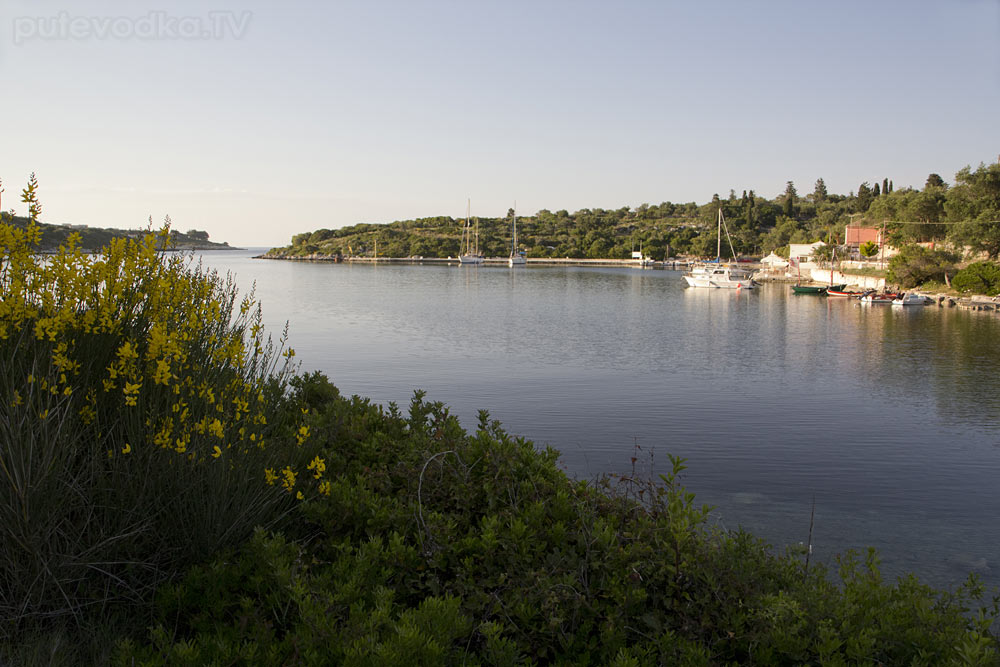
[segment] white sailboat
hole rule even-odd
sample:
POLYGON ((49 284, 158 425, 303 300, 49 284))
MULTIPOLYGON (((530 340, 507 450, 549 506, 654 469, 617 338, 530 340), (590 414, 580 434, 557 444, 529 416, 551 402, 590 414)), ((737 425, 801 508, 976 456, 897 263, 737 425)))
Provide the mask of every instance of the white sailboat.
POLYGON ((512 218, 512 239, 511 252, 508 261, 508 265, 512 267, 526 264, 526 257, 524 253, 518 250, 518 242, 516 222, 516 203, 515 201, 512 218))
MULTIPOLYGON (((718 224, 717 257, 714 263, 709 262, 697 265, 682 276, 689 287, 705 288, 750 289, 754 287, 751 273, 738 267, 721 264, 721 235, 724 225, 723 213, 720 206, 718 213, 718 224)), ((727 226, 725 229, 734 257, 735 253, 727 226)))
POLYGON ((482 264, 485 258, 479 253, 478 240, 478 219, 476 220, 475 239, 473 245, 473 234, 470 220, 471 204, 471 200, 467 200, 467 211, 459 257, 460 264, 482 264))

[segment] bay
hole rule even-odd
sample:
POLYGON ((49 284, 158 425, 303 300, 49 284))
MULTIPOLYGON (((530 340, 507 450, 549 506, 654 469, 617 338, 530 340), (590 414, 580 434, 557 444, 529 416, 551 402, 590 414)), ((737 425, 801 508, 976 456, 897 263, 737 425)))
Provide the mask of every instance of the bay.
POLYGON ((640 473, 654 477, 668 469, 668 453, 687 458, 684 482, 703 502, 714 506, 711 520, 727 528, 745 527, 781 549, 808 540, 810 513, 815 501, 814 559, 829 563, 848 548, 877 547, 887 577, 913 572, 932 585, 954 587, 975 570, 990 586, 1000 586, 1000 335, 1000 315, 952 309, 861 305, 852 300, 793 295, 785 284, 744 291, 688 289, 677 272, 618 268, 333 264, 252 259, 254 252, 203 252, 204 265, 233 274, 244 290, 255 284, 269 330, 280 333, 285 321, 303 371, 322 370, 344 392, 406 407, 416 388, 447 404, 467 429, 475 428, 478 410, 485 409, 510 432, 561 451, 560 464, 572 477, 631 471, 633 455, 640 473))

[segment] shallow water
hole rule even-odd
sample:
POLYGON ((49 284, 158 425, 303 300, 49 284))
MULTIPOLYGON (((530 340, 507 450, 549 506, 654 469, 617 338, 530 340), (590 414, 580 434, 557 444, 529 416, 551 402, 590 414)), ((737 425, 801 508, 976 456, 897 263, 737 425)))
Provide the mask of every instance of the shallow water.
POLYGON ((743 525, 779 547, 807 540, 810 510, 815 497, 814 560, 827 561, 846 548, 878 547, 887 575, 913 571, 930 584, 954 586, 975 569, 992 586, 1000 585, 1000 493, 1000 315, 926 307, 864 306, 850 300, 794 295, 782 284, 741 292, 685 288, 678 272, 620 268, 358 265, 253 260, 247 252, 203 253, 206 265, 234 272, 241 286, 255 282, 269 328, 278 332, 286 320, 302 369, 324 371, 342 391, 405 406, 416 388, 449 405, 467 428, 475 427, 477 410, 485 408, 511 432, 559 449, 566 472, 581 477, 628 469, 637 447, 642 468, 654 476, 667 468, 667 452, 688 458, 685 482, 701 501, 716 506, 712 519, 730 528, 743 525))

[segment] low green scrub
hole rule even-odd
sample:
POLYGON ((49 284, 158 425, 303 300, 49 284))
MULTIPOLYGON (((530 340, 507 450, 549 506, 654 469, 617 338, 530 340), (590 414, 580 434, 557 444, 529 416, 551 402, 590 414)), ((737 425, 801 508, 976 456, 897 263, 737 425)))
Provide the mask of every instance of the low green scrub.
POLYGON ((243 547, 190 570, 185 579, 160 588, 156 620, 147 637, 120 642, 113 660, 118 665, 301 664, 435 665, 440 664, 996 664, 997 640, 989 631, 996 610, 968 615, 982 591, 974 580, 953 593, 937 592, 911 577, 884 583, 873 551, 862 558, 849 553, 839 560, 839 586, 819 567, 806 568, 800 557, 774 555, 767 545, 747 533, 721 531, 706 524, 707 511, 679 484, 684 462, 672 458, 672 470, 655 483, 630 476, 609 477, 596 484, 570 481, 556 466, 557 454, 512 437, 483 412, 476 433, 466 434, 441 403, 427 402, 419 391, 404 416, 393 405, 386 411, 360 398, 344 398, 319 374, 296 380, 294 399, 309 410, 309 426, 332 475, 330 493, 299 504, 296 519, 282 534, 261 530, 243 547))
POLYGON ((984 261, 971 264, 957 273, 952 281, 953 287, 960 292, 991 296, 1000 295, 1000 265, 994 262, 984 261))

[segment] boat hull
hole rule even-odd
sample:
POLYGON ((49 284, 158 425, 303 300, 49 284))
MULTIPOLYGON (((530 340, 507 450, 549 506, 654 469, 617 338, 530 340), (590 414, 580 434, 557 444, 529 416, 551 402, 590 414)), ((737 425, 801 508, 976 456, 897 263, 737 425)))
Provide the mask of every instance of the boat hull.
POLYGON ((689 287, 702 288, 733 289, 751 289, 755 286, 751 279, 738 279, 707 276, 693 276, 685 275, 683 277, 689 287))
POLYGON ((798 294, 802 294, 825 295, 829 286, 801 285, 793 285, 792 288, 793 293, 798 294))
POLYGON ((827 296, 832 297, 844 297, 859 298, 865 293, 858 291, 849 291, 839 290, 827 288, 827 296))
POLYGON ((482 264, 484 261, 484 257, 479 255, 462 255, 458 257, 461 264, 482 264))

